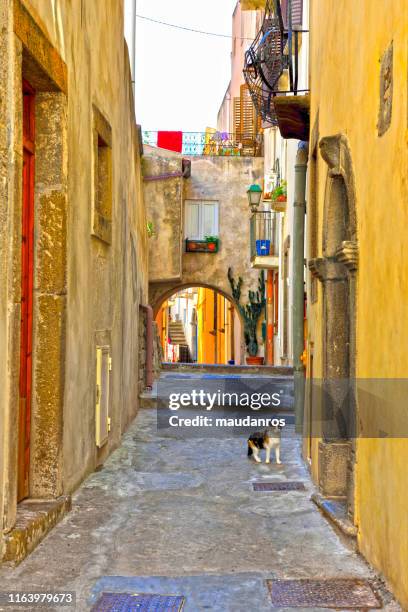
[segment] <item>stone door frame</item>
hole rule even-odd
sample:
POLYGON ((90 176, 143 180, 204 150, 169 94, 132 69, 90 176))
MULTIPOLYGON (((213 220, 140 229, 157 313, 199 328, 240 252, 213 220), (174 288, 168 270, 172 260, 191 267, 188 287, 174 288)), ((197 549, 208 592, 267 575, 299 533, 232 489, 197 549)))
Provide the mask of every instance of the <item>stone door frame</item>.
POLYGON ((353 517, 356 410, 355 376, 356 372, 356 279, 358 267, 358 254, 355 181, 349 144, 344 134, 321 138, 319 145, 322 157, 328 166, 324 206, 322 249, 323 257, 312 259, 309 263, 310 271, 321 281, 323 288, 323 366, 322 429, 323 438, 319 445, 319 484, 324 496, 348 499, 349 516, 353 517))
POLYGON ((8 300, 13 303, 15 314, 8 323, 9 331, 10 392, 5 412, 3 479, 0 514, 3 518, 3 529, 7 532, 13 528, 17 514, 18 418, 19 391, 18 380, 20 345, 20 331, 19 327, 21 296, 21 271, 20 267, 21 245, 23 145, 22 123, 23 109, 23 80, 27 80, 35 90, 36 156, 34 187, 34 258, 32 380, 32 401, 29 494, 30 498, 55 499, 63 493, 62 434, 65 381, 65 341, 67 298, 67 276, 66 272, 68 187, 67 164, 67 67, 35 19, 20 0, 13 0, 6 15, 7 25, 4 35, 11 41, 5 61, 14 75, 7 99, 7 116, 10 123, 11 145, 9 178, 13 183, 13 191, 9 201, 10 217, 10 276, 14 277, 8 300))

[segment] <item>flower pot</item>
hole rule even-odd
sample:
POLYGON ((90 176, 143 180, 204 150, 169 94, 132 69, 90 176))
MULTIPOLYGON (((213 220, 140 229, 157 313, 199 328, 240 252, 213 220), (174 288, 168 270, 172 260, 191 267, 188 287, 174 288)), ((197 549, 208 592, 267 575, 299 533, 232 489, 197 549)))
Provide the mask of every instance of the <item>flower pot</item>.
POLYGON ((248 356, 247 355, 246 360, 247 365, 253 365, 260 366, 264 364, 264 357, 258 356, 248 356))
POLYGON ((256 252, 258 256, 268 256, 270 252, 270 240, 256 240, 256 252))
POLYGON ((271 207, 274 211, 279 212, 285 212, 287 203, 287 200, 285 196, 285 199, 277 199, 272 201, 271 203, 271 207))

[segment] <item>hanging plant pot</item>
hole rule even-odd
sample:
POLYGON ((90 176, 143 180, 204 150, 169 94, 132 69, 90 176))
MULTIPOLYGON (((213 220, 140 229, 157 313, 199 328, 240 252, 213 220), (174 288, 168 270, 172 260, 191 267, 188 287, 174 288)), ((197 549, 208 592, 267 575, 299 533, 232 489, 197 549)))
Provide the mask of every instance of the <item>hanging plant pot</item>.
POLYGON ((264 364, 264 357, 258 356, 248 356, 247 355, 246 360, 247 365, 260 366, 264 364))
POLYGON ((286 196, 279 196, 279 197, 271 202, 271 207, 274 211, 279 212, 285 212, 287 204, 287 200, 286 196))
POLYGON ((272 209, 278 212, 283 212, 286 210, 287 198, 287 186, 286 181, 282 181, 282 183, 271 192, 271 201, 272 199, 271 205, 272 209))

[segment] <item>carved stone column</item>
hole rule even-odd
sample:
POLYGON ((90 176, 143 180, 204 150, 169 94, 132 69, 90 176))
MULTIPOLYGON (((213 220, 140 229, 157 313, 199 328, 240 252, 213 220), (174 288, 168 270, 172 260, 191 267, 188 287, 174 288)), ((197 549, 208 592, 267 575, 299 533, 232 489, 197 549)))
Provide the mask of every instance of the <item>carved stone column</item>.
POLYGON ((309 260, 309 270, 323 283, 323 368, 324 376, 322 388, 322 440, 319 446, 319 484, 324 496, 344 499, 347 495, 348 471, 351 449, 350 438, 352 434, 354 414, 352 408, 353 402, 353 381, 350 377, 352 368, 350 351, 351 345, 350 279, 357 267, 357 246, 354 242, 343 241, 334 256, 309 260))

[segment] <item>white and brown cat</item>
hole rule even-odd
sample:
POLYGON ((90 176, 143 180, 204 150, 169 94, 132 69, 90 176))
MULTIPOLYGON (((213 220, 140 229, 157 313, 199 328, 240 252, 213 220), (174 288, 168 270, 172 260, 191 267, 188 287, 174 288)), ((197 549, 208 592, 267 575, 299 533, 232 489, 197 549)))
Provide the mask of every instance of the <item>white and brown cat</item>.
POLYGON ((253 456, 254 460, 259 463, 261 462, 260 451, 264 448, 266 452, 265 463, 269 464, 270 460, 271 450, 274 449, 275 453, 276 463, 281 464, 280 456, 281 434, 281 430, 279 426, 277 426, 271 429, 267 429, 262 432, 256 432, 248 438, 248 457, 253 456))

